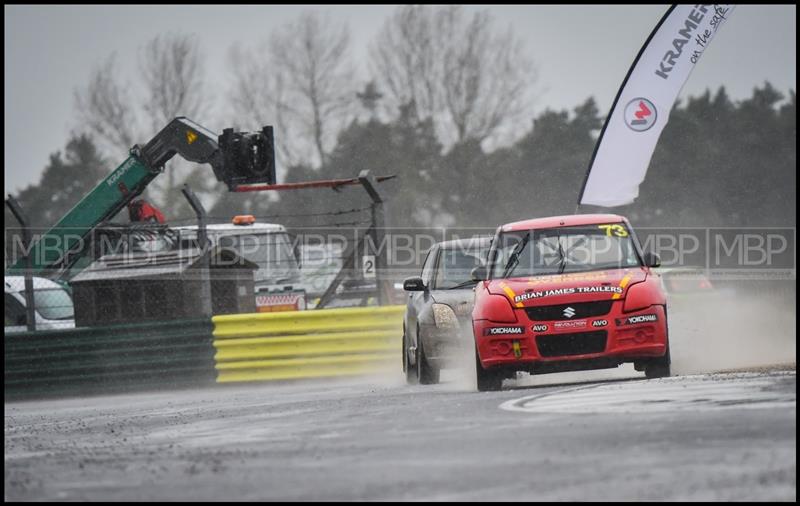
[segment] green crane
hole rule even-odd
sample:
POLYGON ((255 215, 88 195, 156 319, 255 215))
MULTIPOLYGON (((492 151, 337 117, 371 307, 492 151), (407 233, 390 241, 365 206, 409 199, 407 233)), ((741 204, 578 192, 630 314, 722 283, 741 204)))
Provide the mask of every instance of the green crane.
MULTIPOLYGON (((250 133, 237 132, 228 127, 219 136, 185 117, 176 117, 143 147, 135 146, 130 150, 130 156, 94 188, 49 230, 30 246, 32 275, 44 275, 57 278, 68 272, 87 251, 89 235, 101 223, 112 218, 145 190, 149 183, 162 172, 167 161, 177 154, 191 162, 210 164, 218 181, 225 182, 231 192, 242 186, 275 183, 274 139, 271 126, 265 126, 260 132, 250 133)), ((25 259, 19 259, 6 273, 22 272, 25 268, 25 259)))

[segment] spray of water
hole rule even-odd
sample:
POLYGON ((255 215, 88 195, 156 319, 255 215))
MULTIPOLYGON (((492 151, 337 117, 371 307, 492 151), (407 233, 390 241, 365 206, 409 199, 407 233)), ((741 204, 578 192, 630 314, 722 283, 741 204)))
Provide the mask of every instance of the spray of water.
POLYGON ((669 317, 673 375, 713 372, 720 370, 772 366, 795 363, 796 349, 796 315, 794 291, 758 292, 744 288, 717 291, 712 294, 701 294, 670 298, 669 317))

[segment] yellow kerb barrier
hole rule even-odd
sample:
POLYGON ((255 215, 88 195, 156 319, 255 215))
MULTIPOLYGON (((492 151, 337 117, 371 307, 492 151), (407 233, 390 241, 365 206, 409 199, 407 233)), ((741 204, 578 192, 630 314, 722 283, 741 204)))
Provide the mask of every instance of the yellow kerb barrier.
POLYGON ((400 366, 402 330, 402 323, 405 306, 328 309, 216 316, 212 318, 214 330, 215 365, 218 383, 275 380, 369 374, 400 366))

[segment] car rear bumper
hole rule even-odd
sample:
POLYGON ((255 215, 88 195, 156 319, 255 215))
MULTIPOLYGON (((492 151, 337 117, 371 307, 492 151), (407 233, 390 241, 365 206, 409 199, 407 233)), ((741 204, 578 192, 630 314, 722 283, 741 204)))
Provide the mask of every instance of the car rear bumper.
POLYGON ((484 368, 505 367, 530 370, 540 365, 542 369, 554 368, 561 363, 566 370, 570 370, 568 363, 584 364, 589 368, 610 367, 640 359, 664 356, 667 349, 667 325, 664 306, 655 305, 643 310, 622 314, 622 301, 614 303, 610 312, 604 315, 576 320, 532 321, 521 311, 516 311, 518 323, 501 324, 485 320, 473 320, 473 332, 481 363, 484 368))

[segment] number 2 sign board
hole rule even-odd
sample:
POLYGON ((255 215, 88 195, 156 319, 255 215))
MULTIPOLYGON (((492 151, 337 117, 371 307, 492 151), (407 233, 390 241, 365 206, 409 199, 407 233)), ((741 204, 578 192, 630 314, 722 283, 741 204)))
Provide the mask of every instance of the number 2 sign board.
POLYGON ((362 255, 362 274, 364 279, 375 279, 376 275, 375 268, 375 255, 362 255))

